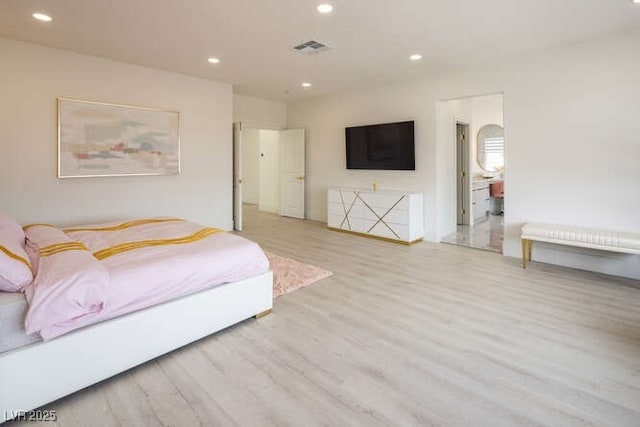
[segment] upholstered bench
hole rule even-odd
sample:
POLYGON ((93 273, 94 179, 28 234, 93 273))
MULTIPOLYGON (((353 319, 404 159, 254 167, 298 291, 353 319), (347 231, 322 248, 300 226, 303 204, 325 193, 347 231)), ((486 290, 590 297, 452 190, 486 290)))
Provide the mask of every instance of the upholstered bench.
POLYGON ((592 228, 564 225, 540 223, 528 223, 523 226, 521 231, 522 249, 522 260, 523 268, 526 268, 526 258, 531 262, 532 242, 536 241, 602 250, 633 254, 640 254, 640 233, 614 231, 603 229, 592 228))

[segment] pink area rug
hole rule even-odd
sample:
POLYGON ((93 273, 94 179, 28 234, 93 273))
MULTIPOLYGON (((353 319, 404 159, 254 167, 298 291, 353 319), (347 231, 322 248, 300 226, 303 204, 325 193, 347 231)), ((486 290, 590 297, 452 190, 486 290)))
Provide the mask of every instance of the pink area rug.
POLYGON ((323 269, 318 267, 300 262, 292 259, 279 256, 269 252, 265 252, 269 260, 274 279, 273 290, 274 298, 279 296, 309 285, 332 275, 332 272, 323 269))

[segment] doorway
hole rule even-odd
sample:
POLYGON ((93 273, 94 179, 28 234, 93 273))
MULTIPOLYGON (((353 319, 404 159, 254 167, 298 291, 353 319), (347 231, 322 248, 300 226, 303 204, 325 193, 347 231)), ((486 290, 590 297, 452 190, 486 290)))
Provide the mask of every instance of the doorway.
POLYGON ((246 126, 241 123, 234 123, 233 146, 233 214, 234 230, 242 231, 242 219, 243 204, 251 205, 255 210, 299 218, 305 218, 305 141, 304 129, 295 129, 277 130, 246 126))
POLYGON ((455 144, 456 202, 455 222, 456 226, 455 232, 445 235, 441 242, 501 253, 504 233, 504 198, 505 194, 504 155, 505 145, 503 115, 503 94, 488 95, 464 98, 443 102, 444 120, 451 120, 451 130, 444 134, 451 144, 455 144))

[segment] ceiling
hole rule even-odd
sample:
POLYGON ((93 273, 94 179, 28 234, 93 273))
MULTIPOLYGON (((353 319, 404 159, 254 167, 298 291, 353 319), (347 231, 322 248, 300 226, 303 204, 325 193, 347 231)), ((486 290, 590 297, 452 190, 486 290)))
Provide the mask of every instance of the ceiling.
POLYGON ((315 10, 320 0, 135 0, 119 1, 97 0, 1 0, 0 5, 0 35, 11 38, 140 65, 233 84, 236 93, 283 101, 288 101, 404 80, 429 73, 458 68, 572 42, 640 28, 640 6, 626 0, 329 0, 335 9, 330 15, 321 15, 315 10), (306 55, 295 52, 292 47, 312 39, 325 43, 333 49, 316 55, 306 55), (30 15, 38 10, 52 16, 53 22, 45 23, 34 20, 30 15), (407 58, 415 52, 423 55, 422 61, 412 62, 407 58), (209 56, 220 57, 221 63, 213 65, 207 62, 209 56), (314 85, 305 89, 300 86, 305 80, 314 85))

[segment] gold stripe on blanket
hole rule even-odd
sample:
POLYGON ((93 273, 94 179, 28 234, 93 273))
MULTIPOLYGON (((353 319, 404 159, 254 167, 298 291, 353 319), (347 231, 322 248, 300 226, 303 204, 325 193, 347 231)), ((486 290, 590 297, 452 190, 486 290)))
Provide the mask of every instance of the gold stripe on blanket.
POLYGON ((8 249, 1 245, 0 246, 0 251, 7 255, 8 257, 16 260, 26 265, 27 267, 32 273, 33 275, 33 270, 31 265, 28 260, 20 256, 15 254, 8 249))
POLYGON ((175 218, 158 218, 154 219, 140 219, 122 223, 117 225, 105 227, 82 227, 66 228, 62 230, 65 232, 90 231, 117 231, 122 230, 136 226, 140 225, 165 222, 184 221, 183 219, 175 218))
POLYGON ((55 227, 54 225, 42 223, 35 223, 33 224, 29 224, 22 227, 25 231, 29 228, 37 226, 55 227))
POLYGON ((39 251, 40 256, 43 257, 54 255, 62 252, 74 250, 79 250, 88 251, 87 247, 83 243, 79 242, 66 242, 62 243, 53 244, 42 248, 39 251))
POLYGON ((213 234, 223 232, 220 229, 207 227, 200 230, 190 235, 182 237, 169 239, 148 240, 128 242, 94 252, 93 255, 99 260, 103 260, 111 256, 119 254, 124 252, 142 248, 167 245, 191 243, 201 240, 213 234))

